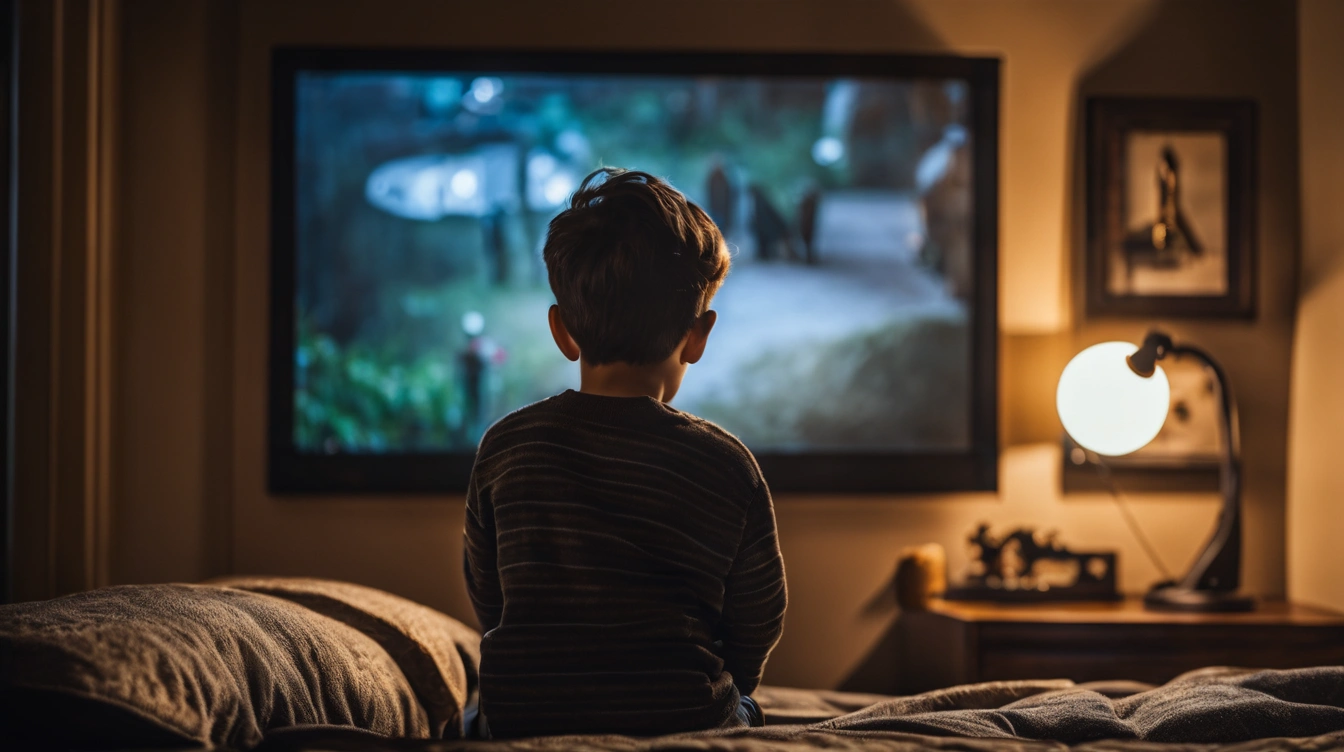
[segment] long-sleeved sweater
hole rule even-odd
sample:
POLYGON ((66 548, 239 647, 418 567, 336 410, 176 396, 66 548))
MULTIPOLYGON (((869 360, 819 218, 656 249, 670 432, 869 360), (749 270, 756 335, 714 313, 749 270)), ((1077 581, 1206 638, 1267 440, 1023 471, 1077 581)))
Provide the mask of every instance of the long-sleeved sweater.
POLYGON ((771 497, 753 456, 738 440, 715 425, 648 398, 614 398, 569 391, 509 414, 483 437, 469 486, 465 528, 465 567, 468 590, 484 633, 481 649, 481 708, 494 737, 584 733, 660 734, 732 724, 740 696, 757 688, 767 656, 781 636, 786 589, 771 497))

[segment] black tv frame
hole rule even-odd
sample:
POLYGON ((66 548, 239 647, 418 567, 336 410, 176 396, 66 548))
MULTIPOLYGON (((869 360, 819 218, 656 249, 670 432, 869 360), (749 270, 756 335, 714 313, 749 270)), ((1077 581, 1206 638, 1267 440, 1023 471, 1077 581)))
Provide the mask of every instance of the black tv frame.
POLYGON ((997 490, 998 435, 998 128, 1000 61, 994 58, 873 54, 678 52, 611 51, 607 52, 342 48, 274 48, 272 52, 271 229, 271 267, 267 479, 270 492, 284 494, 321 493, 440 494, 464 492, 475 455, 466 453, 327 454, 298 452, 293 445, 296 232, 295 225, 295 81, 299 71, 449 71, 655 74, 934 78, 957 78, 969 82, 974 184, 974 288, 971 334, 971 447, 964 451, 935 453, 758 453, 755 457, 775 493, 906 493, 997 490))

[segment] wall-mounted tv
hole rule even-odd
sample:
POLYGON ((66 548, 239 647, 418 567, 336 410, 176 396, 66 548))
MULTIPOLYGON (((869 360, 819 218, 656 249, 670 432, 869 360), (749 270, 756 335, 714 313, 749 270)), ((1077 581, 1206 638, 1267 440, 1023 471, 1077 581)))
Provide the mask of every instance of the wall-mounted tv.
POLYGON ((734 253, 732 271, 713 305, 720 315, 703 361, 690 369, 673 406, 718 422, 749 445, 775 492, 993 490, 997 475, 996 306, 998 60, 877 55, 322 49, 276 49, 273 54, 272 316, 269 408, 269 485, 276 492, 453 492, 464 488, 482 431, 511 410, 578 385, 578 369, 555 349, 545 319, 552 299, 541 254, 545 230, 585 174, 599 166, 620 166, 662 175, 714 217, 734 253))

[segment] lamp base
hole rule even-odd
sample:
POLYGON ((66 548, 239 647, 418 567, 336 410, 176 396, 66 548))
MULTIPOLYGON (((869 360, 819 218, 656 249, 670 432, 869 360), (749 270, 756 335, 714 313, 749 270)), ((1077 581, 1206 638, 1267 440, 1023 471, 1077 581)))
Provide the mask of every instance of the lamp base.
POLYGON ((1247 612, 1255 609, 1255 603, 1253 598, 1233 592, 1191 589, 1172 584, 1157 585, 1145 595, 1144 601, 1145 607, 1150 610, 1186 612, 1247 612))

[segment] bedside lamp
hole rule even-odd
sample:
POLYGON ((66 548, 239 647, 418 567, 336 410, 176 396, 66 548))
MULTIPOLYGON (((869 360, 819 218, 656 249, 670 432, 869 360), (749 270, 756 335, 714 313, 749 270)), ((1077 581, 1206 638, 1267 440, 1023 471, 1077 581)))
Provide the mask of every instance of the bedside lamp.
POLYGON ((1158 583, 1144 598, 1149 609, 1203 612, 1249 611, 1255 607, 1252 598, 1236 594, 1240 579, 1241 530, 1239 431, 1231 393, 1224 370, 1209 354, 1194 346, 1174 344, 1167 334, 1155 330, 1148 333, 1140 347, 1124 342, 1101 343, 1081 351, 1064 369, 1057 389, 1056 406, 1065 429, 1077 444, 1100 455, 1117 456, 1133 452, 1150 442, 1160 430, 1169 411, 1170 393, 1169 381, 1157 362, 1169 356, 1196 358, 1214 374, 1220 393, 1224 453, 1221 477, 1223 501, 1216 528, 1187 573, 1179 581, 1158 583))

